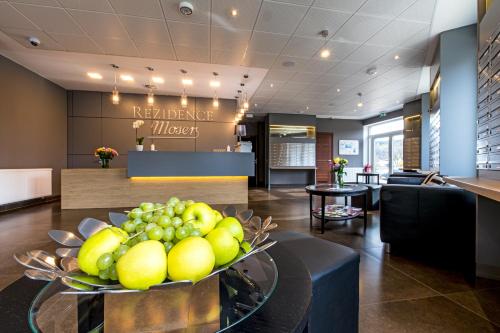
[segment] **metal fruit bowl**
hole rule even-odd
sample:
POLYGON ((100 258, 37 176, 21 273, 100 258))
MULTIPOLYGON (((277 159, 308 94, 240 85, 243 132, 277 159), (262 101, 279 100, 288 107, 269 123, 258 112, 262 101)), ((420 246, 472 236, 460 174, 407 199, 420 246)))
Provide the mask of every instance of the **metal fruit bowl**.
MULTIPOLYGON (((96 294, 142 292, 143 290, 127 289, 115 281, 109 280, 103 280, 97 277, 88 275, 78 269, 77 254, 84 240, 72 232, 61 230, 51 230, 47 233, 55 241, 64 246, 56 250, 56 256, 42 250, 32 250, 25 253, 14 253, 14 259, 19 263, 27 268, 24 273, 29 279, 48 281, 60 280, 60 282, 70 288, 62 294, 96 294)), ((242 256, 236 258, 231 262, 216 268, 208 275, 200 281, 207 279, 228 269, 232 266, 248 257, 265 250, 276 244, 276 241, 265 242, 269 236, 269 231, 278 227, 276 223, 271 223, 272 218, 268 217, 263 222, 259 216, 253 216, 253 210, 245 210, 239 213, 234 206, 228 206, 222 212, 223 217, 236 217, 242 225, 245 233, 245 240, 251 243, 252 250, 242 256)), ((88 239, 93 234, 105 228, 113 226, 120 227, 128 218, 125 213, 109 212, 109 219, 112 224, 92 218, 83 218, 78 227, 78 231, 84 239, 88 239)), ((151 286, 150 289, 159 289, 190 285, 195 283, 189 280, 173 281, 166 279, 163 283, 151 286)))

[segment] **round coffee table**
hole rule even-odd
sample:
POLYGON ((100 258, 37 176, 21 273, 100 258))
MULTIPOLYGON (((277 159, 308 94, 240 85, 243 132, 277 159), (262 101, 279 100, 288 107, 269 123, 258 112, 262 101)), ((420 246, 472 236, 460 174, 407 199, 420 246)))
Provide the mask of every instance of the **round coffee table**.
POLYGON ((367 200, 368 188, 365 186, 355 184, 344 185, 344 187, 340 187, 336 184, 323 184, 319 185, 310 185, 305 188, 306 192, 309 193, 310 205, 310 229, 312 229, 313 216, 321 220, 321 233, 324 234, 324 226, 326 221, 337 221, 348 220, 362 216, 364 220, 364 226, 363 233, 366 233, 367 221, 367 200), (347 197, 363 196, 363 213, 361 216, 360 212, 349 214, 345 216, 339 216, 333 217, 325 216, 325 202, 326 197, 345 197, 345 205, 347 205, 347 197), (321 197, 321 210, 316 212, 313 208, 313 195, 321 197))

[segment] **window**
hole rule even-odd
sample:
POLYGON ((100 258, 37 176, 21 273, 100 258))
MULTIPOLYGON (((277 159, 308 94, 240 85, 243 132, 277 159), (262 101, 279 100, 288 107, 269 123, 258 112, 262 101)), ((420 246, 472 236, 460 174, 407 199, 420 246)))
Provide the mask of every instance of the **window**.
POLYGON ((372 166, 372 172, 380 174, 380 180, 387 180, 388 176, 395 172, 403 171, 403 130, 404 126, 403 117, 397 118, 367 126, 368 154, 368 158, 369 162, 372 166))

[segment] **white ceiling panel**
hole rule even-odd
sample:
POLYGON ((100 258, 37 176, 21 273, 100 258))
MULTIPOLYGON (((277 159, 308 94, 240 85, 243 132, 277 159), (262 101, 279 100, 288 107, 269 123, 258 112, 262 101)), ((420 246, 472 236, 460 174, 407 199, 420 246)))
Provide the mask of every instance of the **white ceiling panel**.
POLYGON ((344 11, 352 13, 356 12, 366 0, 347 0, 349 1, 343 0, 316 0, 312 3, 314 7, 318 7, 339 10, 344 11))
POLYGON ((403 42, 399 45, 400 47, 411 48, 422 50, 427 50, 429 37, 430 37, 430 28, 427 28, 420 31, 412 36, 409 37, 403 42))
POLYGON ((57 0, 9 0, 10 2, 15 3, 22 3, 38 5, 43 6, 60 7, 60 5, 57 0))
POLYGON ((128 15, 145 17, 158 19, 163 18, 162 10, 160 4, 158 0, 143 0, 139 1, 135 0, 108 0, 111 4, 114 10, 117 14, 121 14, 128 15))
POLYGON ((350 42, 364 43, 366 41, 378 31, 391 21, 389 19, 370 16, 365 15, 355 14, 344 25, 333 37, 334 40, 350 42))
POLYGON ((390 46, 395 46, 399 45, 405 41, 410 37, 416 34, 420 31, 429 28, 429 24, 420 22, 407 21, 399 20, 394 20, 371 38, 367 41, 371 44, 374 44, 390 46))
POLYGON ((434 11, 436 0, 417 0, 413 5, 406 10, 398 17, 399 19, 420 21, 427 23, 431 23, 434 11))
POLYGON ((325 73, 329 71, 331 69, 338 64, 338 62, 321 60, 313 59, 309 61, 308 61, 304 68, 302 69, 304 72, 321 73, 325 73))
POLYGON ((354 62, 363 63, 367 64, 375 60, 383 55, 391 49, 390 47, 375 45, 364 44, 346 58, 347 61, 354 62))
POLYGON ((112 14, 94 12, 77 10, 69 10, 70 13, 79 24, 90 36, 94 36, 100 38, 117 38, 124 39, 128 38, 128 35, 117 16, 112 14))
POLYGON ((297 82, 289 81, 282 87, 282 91, 283 90, 294 93, 303 91, 310 83, 302 82, 297 82))
POLYGON ((384 17, 392 19, 399 15, 405 10, 409 8, 416 0, 367 0, 359 10, 358 13, 377 16, 384 17))
POLYGON ((58 50, 63 51, 65 47, 63 47, 55 41, 47 34, 38 30, 31 30, 8 28, 3 28, 2 31, 7 35, 16 41, 23 46, 29 48, 34 48, 28 41, 29 36, 36 36, 42 43, 35 49, 54 50, 58 50))
POLYGON ((127 38, 125 39, 121 39, 101 38, 93 37, 93 40, 98 44, 101 49, 103 49, 105 54, 114 55, 121 55, 133 57, 139 57, 139 53, 135 47, 135 46, 131 40, 127 38))
POLYGON ((291 71, 283 70, 269 70, 267 74, 265 78, 265 79, 269 80, 288 81, 291 77, 295 75, 295 72, 291 71))
POLYGON ((319 36, 319 32, 323 30, 328 30, 330 37, 353 15, 349 13, 331 10, 327 10, 322 8, 316 8, 312 7, 308 12, 301 23, 296 32, 296 35, 307 37, 316 38, 323 38, 319 36))
POLYGON ((282 55, 278 57, 277 56, 276 60, 271 68, 273 70, 282 70, 297 71, 303 71, 308 61, 308 59, 304 58, 285 56, 286 55, 282 55), (286 66, 287 63, 292 63, 295 65, 291 66, 286 66))
POLYGON ((73 9, 87 10, 91 11, 106 12, 110 13, 113 12, 113 9, 108 1, 98 0, 57 0, 64 8, 73 9))
POLYGON ((37 27, 33 24, 26 18, 22 15, 7 2, 0 2, 0 27, 4 28, 25 29, 37 30, 37 27))
POLYGON ((301 21, 309 7, 268 1, 264 1, 262 5, 260 13, 254 30, 259 31, 275 33, 289 34, 293 33, 296 28, 301 21))
POLYGON ((274 54, 270 54, 257 52, 251 52, 247 51, 243 60, 243 65, 245 66, 263 68, 267 68, 271 67, 278 55, 274 54))
POLYGON ((220 64, 222 64, 236 66, 240 65, 242 61, 244 53, 244 50, 240 50, 234 49, 231 51, 220 50, 216 49, 212 49, 211 52, 211 63, 220 64))
POLYGON ((25 16, 40 28, 46 32, 50 33, 52 32, 79 35, 83 33, 71 17, 64 9, 60 8, 36 6, 24 4, 14 4, 13 6, 21 12, 25 16))
POLYGON ((245 50, 251 35, 251 30, 239 30, 233 29, 229 30, 225 28, 221 27, 212 27, 211 38, 211 45, 212 49, 227 50, 227 45, 231 45, 231 49, 244 51, 245 50))
POLYGON ((315 73, 301 72, 297 72, 289 79, 291 82, 308 83, 313 82, 317 80, 321 75, 321 73, 315 73))
POLYGON ((177 57, 179 61, 193 62, 210 63, 210 52, 208 48, 202 48, 188 47, 180 45, 175 45, 175 50, 177 57))
POLYGON ((181 22, 177 22, 169 21, 168 26, 172 39, 173 45, 179 45, 187 47, 201 48, 205 48, 208 50, 210 46, 210 26, 197 24, 190 24, 181 22))
POLYGON ((329 70, 328 74, 350 75, 358 71, 366 65, 363 63, 357 63, 346 61, 342 61, 342 62, 336 65, 336 66, 329 70))
POLYGON ((86 36, 82 35, 70 35, 62 34, 52 33, 49 35, 67 51, 74 52, 90 53, 97 54, 103 54, 103 52, 91 39, 86 36))
POLYGON ((338 61, 342 60, 344 59, 361 45, 361 44, 357 43, 347 42, 343 42, 332 40, 326 44, 326 46, 331 52, 331 59, 338 61))
POLYGON ((257 18, 261 3, 261 1, 235 0, 217 0, 212 2, 212 14, 211 19, 212 25, 219 26, 229 29, 235 29, 252 30, 257 18), (236 17, 231 15, 232 10, 237 10, 238 14, 236 17))
POLYGON ((323 46, 325 42, 319 39, 299 37, 292 37, 288 42, 284 49, 282 50, 282 54, 288 56, 299 57, 310 58, 323 46))
POLYGON ((171 44, 160 44, 148 42, 140 41, 135 41, 135 44, 141 57, 146 58, 159 59, 172 60, 176 60, 173 48, 171 44))
POLYGON ((193 6, 193 12, 191 15, 187 16, 182 15, 179 10, 179 0, 161 0, 161 4, 163 9, 163 12, 167 20, 171 20, 184 22, 189 23, 210 24, 210 6, 211 0, 192 0, 190 1, 193 6))
POLYGON ((289 39, 289 35, 278 34, 262 32, 254 31, 248 47, 248 51, 266 53, 279 54, 289 39))
POLYGON ((120 20, 129 34, 130 38, 137 42, 144 42, 160 44, 171 44, 170 38, 165 21, 161 20, 151 19, 138 17, 128 16, 119 16, 120 20))

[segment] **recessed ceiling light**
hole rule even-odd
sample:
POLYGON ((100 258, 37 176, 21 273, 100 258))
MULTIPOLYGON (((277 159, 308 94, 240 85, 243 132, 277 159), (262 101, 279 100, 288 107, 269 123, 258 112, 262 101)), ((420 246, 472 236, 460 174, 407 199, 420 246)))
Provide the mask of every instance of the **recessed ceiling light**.
POLYGON ((220 81, 215 80, 211 80, 213 81, 210 81, 210 87, 211 87, 215 88, 220 87, 220 81))
POLYGON ((270 87, 273 88, 274 86, 273 82, 272 84, 271 82, 270 87))
POLYGON ((377 68, 375 67, 370 67, 372 68, 368 68, 366 72, 367 74, 372 76, 377 74, 377 68))
POLYGON ((234 8, 231 10, 231 15, 234 17, 238 16, 238 10, 234 8))
POLYGON ((185 85, 191 85, 193 84, 193 80, 191 79, 182 79, 182 84, 185 85))
POLYGON ((400 57, 397 53, 394 57, 395 60, 399 60, 400 58, 400 57))
POLYGON ((282 64, 283 67, 291 67, 295 66, 295 62, 293 61, 284 61, 282 64))
POLYGON ((258 104, 256 103, 253 105, 256 107, 258 107, 258 104))
POLYGON ((164 79, 162 77, 154 76, 153 78, 152 76, 152 81, 155 83, 159 84, 163 84, 164 83, 164 79))
POLYGON ((90 78, 95 79, 101 80, 102 79, 102 75, 100 73, 94 72, 87 72, 87 74, 90 78))
POLYGON ((306 106, 306 110, 309 110, 309 106, 306 106))
POLYGON ((326 58, 330 57, 331 53, 329 49, 323 49, 320 53, 320 57, 322 58, 326 58))
POLYGON ((123 74, 120 76, 121 80, 129 82, 134 81, 134 79, 131 75, 125 74, 123 74))
POLYGON ((335 90, 339 93, 341 90, 342 89, 338 88, 335 90))

